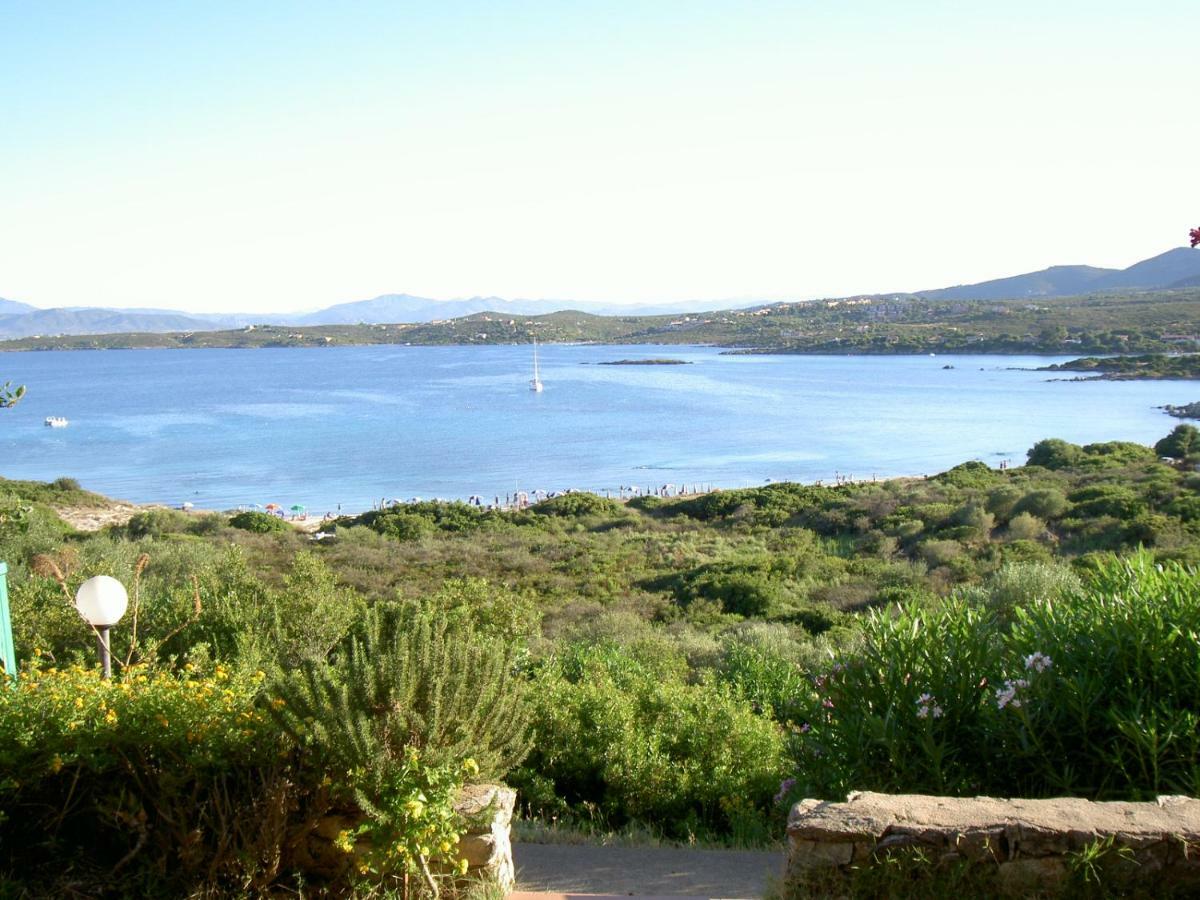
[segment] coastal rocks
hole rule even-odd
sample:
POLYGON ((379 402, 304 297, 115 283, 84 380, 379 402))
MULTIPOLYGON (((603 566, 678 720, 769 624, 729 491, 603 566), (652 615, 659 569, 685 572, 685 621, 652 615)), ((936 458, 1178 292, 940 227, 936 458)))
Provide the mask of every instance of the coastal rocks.
POLYGON ((895 851, 912 850, 933 865, 964 864, 981 877, 994 880, 995 888, 1005 894, 1020 895, 1058 885, 1085 857, 1126 866, 1145 884, 1152 878, 1164 885, 1200 885, 1200 799, 1165 796, 1154 802, 1095 802, 1071 798, 1040 800, 946 797, 855 792, 843 803, 807 799, 793 806, 788 820, 788 879, 794 883, 848 884, 855 874, 895 851))
POLYGON ((1159 408, 1163 409, 1168 415, 1179 418, 1200 419, 1200 401, 1178 406, 1168 404, 1159 408))

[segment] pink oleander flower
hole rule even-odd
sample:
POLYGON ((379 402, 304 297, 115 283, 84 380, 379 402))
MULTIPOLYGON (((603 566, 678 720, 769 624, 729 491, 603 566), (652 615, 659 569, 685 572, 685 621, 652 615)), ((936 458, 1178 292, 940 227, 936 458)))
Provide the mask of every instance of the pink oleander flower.
POLYGON ((943 708, 937 704, 932 694, 924 693, 917 699, 917 716, 922 719, 930 717, 935 718, 941 718, 944 713, 943 708))
POLYGON ((1025 669, 1040 673, 1052 668, 1053 663, 1050 657, 1040 652, 1034 652, 1024 658, 1025 669))
POLYGON ((1195 228, 1190 231, 1190 246, 1195 249, 1200 243, 1200 228, 1195 228))
POLYGON ((774 802, 777 806, 783 803, 787 795, 796 784, 796 778, 787 778, 781 782, 778 793, 774 796, 774 802))
POLYGON ((1003 688, 996 691, 996 701, 998 708, 1002 709, 1010 705, 1014 708, 1020 708, 1023 702, 1018 695, 1020 691, 1028 687, 1029 682, 1024 679, 1017 679, 1013 680, 1005 680, 1003 688))

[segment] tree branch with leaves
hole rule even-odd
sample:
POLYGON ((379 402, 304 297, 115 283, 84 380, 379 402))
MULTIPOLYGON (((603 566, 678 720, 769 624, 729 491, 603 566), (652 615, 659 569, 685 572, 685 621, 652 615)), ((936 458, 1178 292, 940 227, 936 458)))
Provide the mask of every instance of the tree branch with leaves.
POLYGON ((10 382, 6 381, 0 387, 0 408, 5 408, 13 406, 23 397, 25 390, 25 386, 19 386, 13 387, 10 382))

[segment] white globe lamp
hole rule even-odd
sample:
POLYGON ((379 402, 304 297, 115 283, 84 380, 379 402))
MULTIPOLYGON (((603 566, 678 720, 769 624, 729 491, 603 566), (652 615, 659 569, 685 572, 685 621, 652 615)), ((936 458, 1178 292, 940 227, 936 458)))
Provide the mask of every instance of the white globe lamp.
POLYGON ((115 578, 102 575, 89 579, 82 584, 76 593, 75 606, 82 618, 95 629, 104 678, 111 676, 111 657, 109 643, 109 629, 121 619, 128 607, 128 596, 125 587, 115 578))

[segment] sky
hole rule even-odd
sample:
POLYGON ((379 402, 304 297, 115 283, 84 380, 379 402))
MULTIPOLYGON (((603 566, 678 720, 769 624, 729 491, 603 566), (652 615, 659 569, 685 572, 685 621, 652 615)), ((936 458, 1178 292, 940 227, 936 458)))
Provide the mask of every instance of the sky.
POLYGON ((1188 229, 1200 225, 1200 84, 1195 76, 1200 20, 1195 3, 1059 2, 806 2, 405 2, 0 0, 0 296, 41 306, 91 305, 170 308, 198 312, 285 312, 402 292, 443 299, 479 295, 611 302, 788 299, 939 287, 1076 262, 1119 267, 1186 243, 1188 229))

